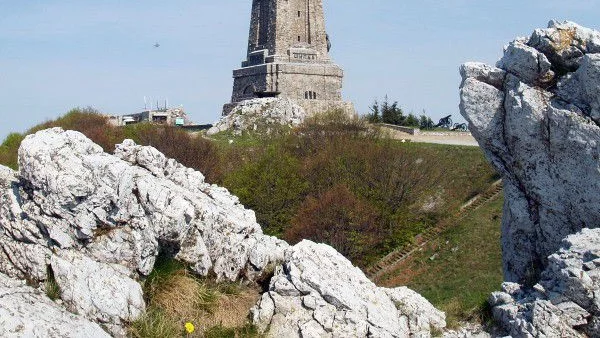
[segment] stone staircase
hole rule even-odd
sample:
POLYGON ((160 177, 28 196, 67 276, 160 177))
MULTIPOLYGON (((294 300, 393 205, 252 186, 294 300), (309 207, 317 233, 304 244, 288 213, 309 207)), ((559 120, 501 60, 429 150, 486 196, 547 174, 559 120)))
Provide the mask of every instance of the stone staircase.
POLYGON ((366 275, 374 282, 379 281, 385 274, 393 269, 400 263, 433 239, 437 238, 442 232, 468 216, 473 212, 482 206, 498 197, 502 191, 502 180, 498 180, 491 185, 486 191, 476 196, 463 205, 456 214, 442 221, 435 226, 426 230, 422 233, 416 236, 414 242, 398 248, 387 255, 366 270, 366 275))

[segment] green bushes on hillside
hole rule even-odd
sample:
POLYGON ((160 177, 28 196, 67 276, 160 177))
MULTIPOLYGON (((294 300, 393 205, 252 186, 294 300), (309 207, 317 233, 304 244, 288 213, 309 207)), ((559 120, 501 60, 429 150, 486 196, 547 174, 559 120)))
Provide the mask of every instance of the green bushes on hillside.
POLYGON ((256 215, 258 221, 263 227, 266 233, 274 235, 281 235, 286 229, 298 206, 302 201, 302 196, 305 196, 308 186, 307 182, 301 177, 301 164, 298 159, 283 150, 279 144, 270 144, 263 155, 251 161, 228 174, 222 183, 230 189, 232 193, 239 197, 246 207, 255 210, 260 210, 256 215))
POLYGON ((24 138, 24 136, 18 133, 10 133, 0 146, 0 163, 9 167, 16 170, 18 166, 18 148, 21 142, 24 138))
MULTIPOLYGON (((455 210, 464 202, 487 187, 496 177, 479 148, 423 144, 402 143, 386 138, 364 120, 349 118, 341 112, 333 112, 308 119, 304 124, 286 133, 276 133, 270 136, 247 134, 240 137, 229 135, 217 135, 214 140, 192 135, 179 128, 142 123, 123 127, 112 126, 106 117, 89 108, 72 110, 61 118, 36 126, 25 134, 56 126, 80 131, 109 152, 114 151, 114 145, 129 137, 139 144, 153 146, 166 155, 205 174, 208 182, 223 185, 239 197, 243 204, 256 212, 257 219, 266 233, 278 236, 293 243, 305 238, 330 244, 360 266, 366 266, 398 246, 412 240, 414 236, 455 210)), ((0 145, 0 163, 16 168, 17 148, 24 135, 12 134, 0 145)))
MULTIPOLYGON (((352 119, 335 112, 310 119, 286 136, 279 136, 266 141, 262 146, 243 147, 249 156, 239 156, 239 165, 224 174, 223 185, 239 196, 242 203, 255 211, 260 224, 266 232, 283 238, 293 243, 305 238, 330 244, 360 266, 366 266, 392 249, 411 240, 424 229, 433 225, 478 191, 485 189, 494 178, 493 170, 486 163, 480 150, 476 148, 431 145, 405 144, 385 138, 363 120, 352 119)), ((234 142, 230 149, 243 152, 234 142)))

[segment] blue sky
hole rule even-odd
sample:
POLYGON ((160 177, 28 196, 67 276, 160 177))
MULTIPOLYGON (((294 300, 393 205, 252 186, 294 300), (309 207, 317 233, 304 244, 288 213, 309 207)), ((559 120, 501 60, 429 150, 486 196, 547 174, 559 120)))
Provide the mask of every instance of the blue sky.
MULTIPOLYGON (((218 119, 222 104, 230 99, 232 84, 231 72, 245 58, 251 0, 192 1, 122 0, 87 1, 30 0, 24 1, 0 0, 0 139, 12 131, 20 132, 40 122, 57 117, 76 106, 92 106, 106 113, 132 113, 144 107, 144 96, 161 101, 168 98, 170 105, 183 105, 196 123, 208 123, 218 119), (155 41, 161 44, 160 48, 153 48, 155 41)), ((373 100, 387 95, 409 112, 420 113, 424 110, 436 120, 443 115, 452 114, 458 120, 458 66, 465 61, 495 62, 502 55, 502 46, 517 36, 529 35, 535 28, 544 27, 550 19, 567 19, 600 30, 600 1, 559 1, 415 0, 324 0, 328 31, 333 41, 332 58, 345 69, 344 98, 354 102, 359 112, 365 113, 373 100)))

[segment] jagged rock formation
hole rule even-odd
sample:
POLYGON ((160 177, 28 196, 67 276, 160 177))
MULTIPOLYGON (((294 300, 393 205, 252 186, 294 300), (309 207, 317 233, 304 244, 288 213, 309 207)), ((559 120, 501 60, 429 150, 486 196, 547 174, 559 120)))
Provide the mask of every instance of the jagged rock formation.
POLYGON ((385 289, 377 287, 357 268, 331 247, 305 240, 287 250, 284 263, 277 270, 271 281, 269 291, 264 293, 259 303, 252 311, 254 321, 262 331, 270 328, 269 337, 388 337, 429 336, 431 328, 442 329, 445 325, 445 315, 416 293, 406 288, 385 289))
POLYGON ((400 337, 410 334, 428 335, 431 328, 441 329, 445 326, 444 315, 419 295, 405 288, 391 289, 378 288, 346 259, 330 247, 307 242, 291 247, 287 243, 263 234, 252 211, 246 209, 225 189, 206 183, 201 173, 185 167, 151 147, 139 146, 128 140, 117 146, 114 155, 109 155, 80 133, 53 128, 28 136, 19 149, 19 173, 0 165, 0 318, 0 334, 43 336, 102 336, 97 323, 117 337, 125 335, 124 324, 133 321, 145 312, 145 306, 139 281, 149 274, 159 253, 168 254, 188 264, 192 271, 200 275, 214 274, 218 279, 257 279, 276 269, 269 292, 263 296, 254 313, 255 322, 272 337, 285 333, 291 336, 319 334, 334 336, 371 334, 400 337), (48 282, 56 283, 60 290, 59 301, 53 302, 41 292, 48 282), (26 280, 38 289, 24 286, 17 280, 26 280), (33 302, 40 305, 39 309, 28 309, 33 302), (277 298, 268 312, 271 297, 277 298), (298 309, 297 313, 285 309, 298 309))
POLYGON ((264 128, 274 127, 278 125, 294 127, 303 122, 307 115, 304 109, 292 100, 284 98, 257 98, 236 103, 212 128, 208 130, 207 135, 213 135, 225 131, 230 131, 237 135, 241 134, 244 130, 259 130, 269 132, 264 128))
POLYGON ((137 146, 129 140, 118 146, 115 156, 104 153, 101 148, 79 133, 56 128, 39 132, 26 138, 19 149, 20 174, 3 167, 0 171, 1 200, 0 225, 0 271, 12 277, 40 282, 47 281, 51 270, 62 292, 61 297, 68 309, 103 324, 115 334, 123 334, 122 324, 138 317, 145 309, 141 287, 136 280, 150 273, 159 252, 166 252, 187 263, 201 276, 213 271, 217 278, 235 280, 243 276, 252 280, 268 265, 282 259, 286 243, 263 234, 252 212, 243 208, 235 197, 222 188, 206 184, 201 174, 165 157, 154 148, 137 146))
POLYGON ((70 313, 65 310, 45 296, 42 292, 26 285, 24 281, 12 279, 0 272, 0 337, 70 337, 110 337, 99 325, 91 322, 81 316, 70 313))
POLYGON ((502 222, 502 237, 504 272, 507 281, 531 285, 535 283, 549 263, 548 256, 557 251, 563 238, 586 227, 593 228, 600 226, 600 67, 600 33, 569 22, 560 23, 552 21, 547 29, 538 29, 528 38, 519 38, 508 45, 502 58, 495 67, 477 63, 467 63, 461 67, 461 113, 469 122, 471 131, 484 150, 487 157, 504 177, 505 204, 502 222))
POLYGON ((542 274, 541 280, 532 288, 526 288, 514 283, 504 283, 502 292, 495 292, 490 297, 490 303, 493 307, 494 316, 497 320, 508 332, 512 337, 574 337, 600 337, 600 229, 584 229, 580 232, 567 237, 563 242, 562 248, 548 258, 548 265, 542 274))

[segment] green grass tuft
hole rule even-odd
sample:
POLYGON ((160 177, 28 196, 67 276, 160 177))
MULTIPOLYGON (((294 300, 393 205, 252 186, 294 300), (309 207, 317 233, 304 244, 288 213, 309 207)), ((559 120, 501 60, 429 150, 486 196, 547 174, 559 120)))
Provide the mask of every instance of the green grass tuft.
POLYGON ((52 268, 49 265, 47 268, 47 279, 44 283, 44 288, 47 296, 53 301, 59 299, 61 295, 61 290, 55 278, 52 268))
POLYGON ((174 322, 170 317, 166 315, 164 311, 154 308, 149 308, 145 315, 144 315, 129 326, 129 336, 137 338, 179 338, 183 336, 184 330, 178 323, 174 322))
POLYGON ((204 337, 207 338, 233 338, 231 337, 240 338, 257 338, 262 336, 258 332, 257 328, 252 325, 248 324, 242 327, 234 328, 227 328, 220 325, 212 327, 206 330, 204 337))

